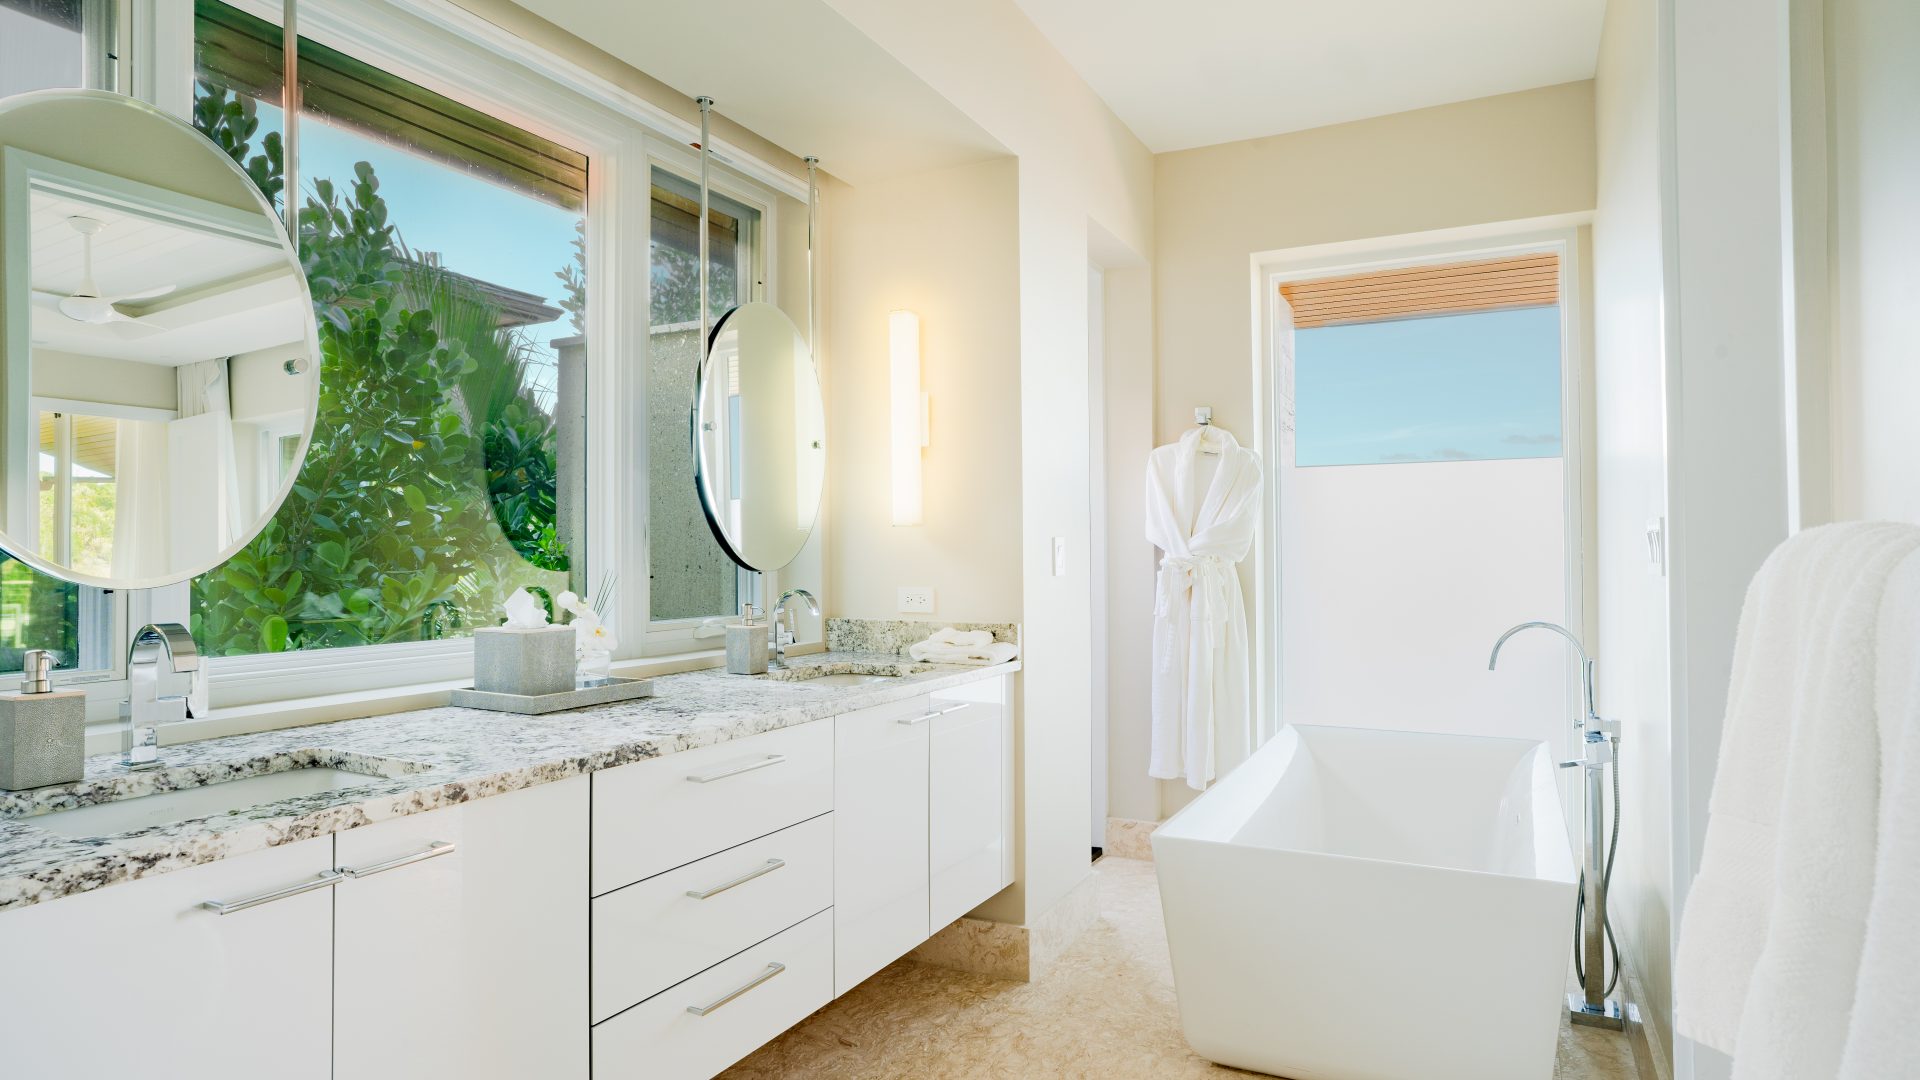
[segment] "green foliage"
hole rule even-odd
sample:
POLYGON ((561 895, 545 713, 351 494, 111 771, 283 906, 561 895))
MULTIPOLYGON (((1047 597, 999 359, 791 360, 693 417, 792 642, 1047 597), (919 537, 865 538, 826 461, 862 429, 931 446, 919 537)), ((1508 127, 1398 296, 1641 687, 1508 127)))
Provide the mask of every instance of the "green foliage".
MULTIPOLYGON (((305 463, 276 519, 243 552, 194 584, 194 634, 215 655, 437 639, 492 621, 506 595, 518 586, 566 587, 569 559, 555 532, 554 423, 525 388, 526 341, 499 329, 499 314, 470 283, 411 256, 400 239, 370 164, 361 161, 345 183, 316 179, 299 213, 301 252, 319 324, 322 378, 316 428, 305 463)), ((280 176, 277 153, 251 155, 251 104, 203 82, 194 118, 237 162, 263 161, 267 187, 280 176)))

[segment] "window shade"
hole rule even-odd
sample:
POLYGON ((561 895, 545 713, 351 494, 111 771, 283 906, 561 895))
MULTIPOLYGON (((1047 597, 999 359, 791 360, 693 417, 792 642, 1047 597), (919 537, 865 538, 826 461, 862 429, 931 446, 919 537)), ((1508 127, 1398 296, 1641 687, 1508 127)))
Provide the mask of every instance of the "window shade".
POLYGON ((1416 266, 1283 284, 1279 291, 1292 307, 1295 328, 1301 328, 1548 305, 1558 303, 1558 255, 1551 252, 1450 264, 1416 266))
MULTIPOLYGON (((327 120, 415 150, 424 150, 458 167, 569 210, 580 211, 586 204, 587 156, 304 38, 299 42, 303 109, 327 120)), ((280 27, 213 0, 196 2, 198 66, 232 90, 278 105, 283 79, 280 27)))

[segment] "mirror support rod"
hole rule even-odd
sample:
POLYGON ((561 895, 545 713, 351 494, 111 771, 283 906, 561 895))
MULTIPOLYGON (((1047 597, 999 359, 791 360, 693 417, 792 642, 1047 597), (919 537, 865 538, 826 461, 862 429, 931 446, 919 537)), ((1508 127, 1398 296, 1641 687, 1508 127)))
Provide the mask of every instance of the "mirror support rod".
POLYGON ((284 183, 282 197, 284 224, 297 260, 300 253, 300 239, 298 229, 299 183, 298 168, 299 121, 301 106, 301 95, 298 77, 298 0, 283 0, 283 173, 284 183))
POLYGON ((815 329, 817 321, 816 298, 817 288, 816 284, 815 239, 817 195, 816 173, 820 158, 816 156, 808 156, 803 159, 806 165, 808 185, 807 196, 807 268, 808 310, 807 344, 810 358, 817 358, 817 351, 815 329))
POLYGON ((700 310, 700 332, 696 365, 704 361, 710 332, 709 283, 709 210, 710 114, 714 99, 703 95, 696 99, 700 112, 700 197, 698 231, 698 283, 700 310))

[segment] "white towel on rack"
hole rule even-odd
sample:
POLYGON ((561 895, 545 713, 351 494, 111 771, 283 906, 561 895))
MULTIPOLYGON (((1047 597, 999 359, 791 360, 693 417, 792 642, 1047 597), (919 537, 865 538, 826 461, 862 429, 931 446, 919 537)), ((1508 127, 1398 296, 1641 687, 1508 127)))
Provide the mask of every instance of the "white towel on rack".
POLYGON ((1920 920, 1914 917, 1920 910, 1920 554, 1912 554, 1890 575, 1880 613, 1874 699, 1881 745, 1879 822, 1873 892, 1839 1080, 1866 1080, 1903 1075, 1920 1059, 1920 975, 1920 920))
POLYGON ((1735 1057, 1735 1080, 1800 1080, 1839 1074, 1875 886, 1881 764, 1874 670, 1882 601, 1894 569, 1920 548, 1920 527, 1850 523, 1807 530, 1781 544, 1754 578, 1742 613, 1701 868, 1689 894, 1676 955, 1676 1026, 1681 1033, 1735 1057))

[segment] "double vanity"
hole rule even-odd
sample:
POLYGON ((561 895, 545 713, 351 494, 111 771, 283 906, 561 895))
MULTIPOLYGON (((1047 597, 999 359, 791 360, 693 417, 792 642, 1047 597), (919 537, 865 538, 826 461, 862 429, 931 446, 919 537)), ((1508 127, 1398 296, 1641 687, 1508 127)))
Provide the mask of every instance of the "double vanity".
POLYGON ((1019 664, 977 669, 915 664, 884 655, 824 653, 762 678, 703 671, 658 678, 656 698, 534 718, 443 708, 165 747, 160 770, 127 773, 111 755, 91 759, 81 783, 0 795, 0 949, 10 973, 0 986, 0 1074, 225 1078, 709 1077, 871 975, 1013 881, 1012 674, 1019 664))

